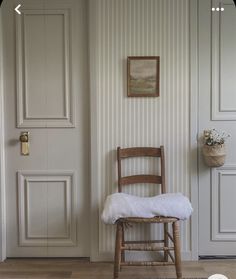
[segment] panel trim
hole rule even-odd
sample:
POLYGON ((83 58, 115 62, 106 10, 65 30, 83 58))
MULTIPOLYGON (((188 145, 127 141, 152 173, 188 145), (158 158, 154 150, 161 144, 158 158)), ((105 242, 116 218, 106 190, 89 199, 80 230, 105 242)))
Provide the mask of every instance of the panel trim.
POLYGON ((190 13, 189 11, 190 18, 189 23, 190 21, 190 96, 190 148, 191 152, 190 169, 190 184, 191 202, 194 209, 190 220, 191 224, 191 251, 185 259, 192 260, 198 260, 198 252, 199 238, 198 234, 199 226, 198 220, 199 216, 198 212, 199 202, 199 183, 198 178, 199 174, 198 165, 198 140, 197 142, 199 127, 199 83, 198 85, 199 77, 199 64, 198 43, 199 39, 198 28, 199 8, 198 4, 198 0, 190 0, 190 13))
POLYGON ((211 220, 212 236, 211 234, 212 241, 236 241, 236 231, 230 230, 222 230, 220 224, 221 220, 220 219, 220 214, 219 216, 221 204, 220 203, 220 194, 221 182, 222 176, 227 175, 231 175, 236 176, 236 165, 225 165, 224 167, 212 169, 211 174, 212 179, 211 190, 212 194, 211 209, 211 213, 212 217, 211 220))
POLYGON ((18 203, 19 225, 19 246, 76 246, 77 242, 76 238, 77 236, 77 219, 76 217, 77 199, 75 183, 75 172, 71 171, 65 171, 18 171, 18 203), (31 236, 27 228, 27 224, 29 223, 28 208, 28 204, 29 182, 47 182, 55 182, 59 181, 65 183, 66 197, 66 201, 65 199, 67 218, 66 216, 67 229, 66 234, 58 236, 59 235, 48 237, 44 235, 31 236))
POLYGON ((0 261, 4 261, 6 258, 6 203, 5 180, 5 151, 4 144, 5 140, 4 125, 4 105, 3 82, 4 78, 3 67, 3 46, 2 23, 2 9, 0 9, 0 261))
MULTIPOLYGON (((222 96, 221 95, 221 63, 220 59, 221 55, 221 16, 222 12, 212 13, 211 26, 211 32, 212 36, 211 45, 211 65, 212 63, 211 72, 211 80, 212 88, 211 86, 212 104, 212 120, 223 120, 232 121, 236 120, 236 110, 229 110, 222 108, 221 101, 222 96)), ((234 4, 230 2, 230 4, 226 1, 223 2, 219 0, 212 0, 212 6, 217 7, 224 5, 232 5, 232 9, 234 9, 234 4)))
POLYGON ((98 156, 98 121, 97 117, 98 113, 97 103, 98 105, 97 86, 96 88, 97 80, 97 73, 98 75, 97 67, 94 66, 96 61, 96 57, 95 46, 97 42, 97 31, 95 27, 97 23, 97 18, 98 0, 89 0, 89 53, 90 75, 90 123, 91 145, 90 159, 91 187, 91 213, 90 217, 91 223, 91 245, 91 249, 90 253, 91 261, 98 261, 103 260, 99 252, 99 206, 98 202, 99 192, 99 188, 98 179, 99 175, 98 168, 99 163, 98 156))
POLYGON ((16 64, 17 70, 16 74, 17 78, 17 127, 22 128, 29 127, 27 128, 54 127, 75 127, 74 121, 75 117, 75 111, 71 83, 71 35, 70 13, 69 9, 41 10, 40 9, 34 10, 24 10, 23 8, 21 17, 16 15, 16 58, 17 62, 16 64), (63 15, 64 19, 64 60, 65 68, 64 75, 65 73, 64 103, 64 115, 60 115, 50 116, 45 115, 44 117, 35 115, 36 116, 29 115, 27 93, 25 85, 26 81, 25 56, 25 34, 24 36, 25 24, 24 19, 26 15, 63 15))
POLYGON ((65 203, 68 204, 67 208, 67 212, 66 221, 70 219, 69 212, 70 207, 71 209, 69 197, 71 196, 70 189, 70 180, 67 178, 63 178, 59 179, 59 177, 54 176, 56 177, 45 178, 47 177, 34 178, 30 178, 25 181, 25 189, 24 193, 25 197, 24 196, 25 204, 25 218, 26 230, 25 234, 27 239, 32 239, 39 238, 43 239, 64 238, 69 238, 70 236, 68 225, 66 230, 66 234, 62 235, 58 235, 54 237, 52 237, 44 235, 39 235, 33 236, 35 235, 30 235, 28 226, 26 225, 29 224, 29 198, 30 182, 65 182, 65 186, 66 198, 65 203))

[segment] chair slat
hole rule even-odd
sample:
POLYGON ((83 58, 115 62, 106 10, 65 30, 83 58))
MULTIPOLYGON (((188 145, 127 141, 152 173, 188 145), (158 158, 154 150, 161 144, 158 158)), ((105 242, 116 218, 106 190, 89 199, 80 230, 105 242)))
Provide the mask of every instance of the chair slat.
POLYGON ((160 184, 162 183, 162 179, 161 176, 153 175, 133 175, 131 176, 127 176, 120 178, 120 183, 122 186, 127 185, 139 183, 147 183, 160 184))
POLYGON ((174 265, 174 263, 172 262, 165 262, 161 261, 163 262, 146 261, 129 261, 125 262, 121 262, 120 265, 125 266, 161 266, 174 265))
POLYGON ((135 147, 131 148, 128 148, 120 149, 120 158, 137 157, 143 156, 154 157, 160 157, 161 155, 161 150, 160 148, 144 147, 135 147))
POLYGON ((124 241, 124 244, 147 244, 147 243, 151 244, 149 243, 153 244, 160 243, 158 244, 163 243, 164 243, 164 240, 140 240, 142 241, 138 240, 136 241, 124 241))
POLYGON ((143 245, 126 245, 121 247, 122 250, 133 251, 167 251, 172 250, 173 252, 174 248, 175 247, 157 247, 153 245, 149 244, 145 244, 143 245))
POLYGON ((120 218, 115 222, 120 223, 164 223, 172 223, 177 221, 180 219, 173 217, 169 217, 155 216, 157 217, 148 218, 136 217, 132 217, 120 218))

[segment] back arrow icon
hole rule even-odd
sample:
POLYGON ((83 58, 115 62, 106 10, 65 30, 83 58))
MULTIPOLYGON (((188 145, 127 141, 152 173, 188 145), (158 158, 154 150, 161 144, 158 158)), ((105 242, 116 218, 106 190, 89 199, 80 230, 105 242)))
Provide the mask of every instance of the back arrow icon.
POLYGON ((15 10, 18 14, 22 14, 21 13, 19 9, 21 6, 21 5, 20 3, 15 9, 15 10))

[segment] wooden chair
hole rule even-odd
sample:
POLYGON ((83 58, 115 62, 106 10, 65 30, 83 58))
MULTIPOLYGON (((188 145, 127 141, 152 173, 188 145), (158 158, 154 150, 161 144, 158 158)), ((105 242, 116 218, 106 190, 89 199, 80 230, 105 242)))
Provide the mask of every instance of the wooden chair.
MULTIPOLYGON (((175 265, 176 273, 178 279, 182 279, 181 264, 180 246, 179 223, 179 219, 171 217, 156 216, 152 218, 142 218, 138 216, 136 217, 121 218, 116 221, 116 238, 114 264, 114 278, 118 278, 121 266, 128 266, 132 265, 137 266, 139 265, 144 266, 158 266, 175 265), (133 224, 136 223, 161 223, 164 227, 164 240, 136 241, 125 241, 124 234, 124 227, 128 227, 127 224, 133 224), (163 261, 125 261, 125 250, 130 251, 164 251, 164 256, 163 261), (168 230, 168 223, 172 224, 173 235, 171 235, 168 230), (169 239, 173 244, 169 247, 169 239), (161 245, 154 245, 155 243, 159 243, 161 245), (174 255, 170 252, 174 250, 174 255), (171 261, 168 261, 170 257, 171 261)), ((153 183, 161 185, 161 193, 166 193, 165 176, 165 171, 164 148, 162 145, 160 148, 142 147, 126 148, 122 149, 118 146, 117 150, 118 170, 118 191, 122 193, 122 187, 126 185, 141 183, 153 183), (142 156, 155 157, 159 157, 161 164, 161 175, 135 175, 122 177, 122 160, 131 157, 144 157, 142 156)))

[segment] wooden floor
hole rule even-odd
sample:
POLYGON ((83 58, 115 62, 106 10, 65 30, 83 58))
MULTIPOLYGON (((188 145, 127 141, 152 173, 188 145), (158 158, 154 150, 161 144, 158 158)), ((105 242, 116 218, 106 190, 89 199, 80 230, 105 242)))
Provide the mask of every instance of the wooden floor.
MULTIPOLYGON (((9 259, 0 264, 0 279, 8 278, 36 278, 40 279, 47 278, 66 278, 89 279, 112 279, 113 267, 113 263, 91 263, 85 259, 9 259)), ((198 278, 202 277, 206 278, 211 275, 218 273, 226 275, 230 279, 236 279, 236 260, 204 260, 206 261, 192 262, 183 262, 183 277, 191 277, 198 278)), ((166 267, 124 267, 120 275, 119 279, 141 279, 171 278, 175 278, 174 267, 170 266, 166 267)))

